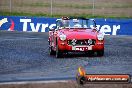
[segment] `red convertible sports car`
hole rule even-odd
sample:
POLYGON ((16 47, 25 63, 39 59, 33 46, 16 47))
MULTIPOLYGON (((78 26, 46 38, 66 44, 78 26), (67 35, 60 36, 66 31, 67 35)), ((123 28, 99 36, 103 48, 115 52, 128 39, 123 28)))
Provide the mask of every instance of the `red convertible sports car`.
POLYGON ((62 57, 64 53, 73 52, 85 52, 87 54, 95 54, 95 51, 98 56, 103 56, 104 54, 104 35, 101 33, 96 29, 96 25, 95 21, 91 19, 81 18, 74 18, 62 17, 61 19, 57 19, 56 24, 56 28, 52 29, 49 30, 49 40, 48 38, 49 44, 49 51, 50 55, 51 55, 55 54, 57 58, 62 57))

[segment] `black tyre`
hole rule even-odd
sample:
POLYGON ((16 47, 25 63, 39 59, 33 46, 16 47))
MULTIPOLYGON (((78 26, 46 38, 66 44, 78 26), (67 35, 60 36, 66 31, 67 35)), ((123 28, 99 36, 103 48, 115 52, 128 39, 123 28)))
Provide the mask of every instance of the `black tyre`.
POLYGON ((63 53, 63 52, 59 50, 58 45, 57 43, 56 48, 56 58, 61 58, 63 53))
POLYGON ((97 51, 97 55, 99 56, 103 56, 104 54, 104 50, 99 50, 101 51, 97 51))
POLYGON ((49 54, 51 55, 55 55, 55 51, 53 51, 52 46, 49 46, 49 54))

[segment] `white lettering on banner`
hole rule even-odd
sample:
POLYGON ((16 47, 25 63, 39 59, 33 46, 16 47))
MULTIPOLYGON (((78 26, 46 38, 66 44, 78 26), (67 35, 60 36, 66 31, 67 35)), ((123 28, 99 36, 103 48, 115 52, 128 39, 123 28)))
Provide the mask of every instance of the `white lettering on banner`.
MULTIPOLYGON (((118 29, 120 29, 120 25, 115 26, 117 25, 113 25, 113 32, 112 29, 109 25, 104 25, 101 27, 100 25, 96 25, 97 27, 96 26, 97 30, 101 30, 99 31, 101 32, 105 35, 110 35, 111 31, 112 33, 112 35, 116 35, 118 29)), ((90 25, 91 28, 93 28, 93 25, 90 25)))
POLYGON ((20 22, 23 22, 23 31, 27 31, 27 23, 32 21, 30 20, 32 19, 20 19, 20 22))
POLYGON ((38 32, 41 24, 39 23, 38 22, 35 29, 34 23, 30 23, 31 28, 33 32, 38 32))
POLYGON ((52 24, 48 27, 51 29, 55 26, 56 26, 56 24, 52 24))
POLYGON ((104 33, 105 35, 109 35, 111 34, 106 34, 106 32, 111 32, 111 29, 109 25, 105 25, 101 27, 100 32, 104 33))
POLYGON ((113 30, 112 35, 116 35, 117 34, 117 30, 120 29, 120 25, 116 26, 117 25, 113 25, 113 30))
MULTIPOLYGON (((55 24, 51 24, 50 26, 47 22, 46 24, 41 23, 37 23, 35 27, 35 24, 32 22, 31 24, 31 19, 20 19, 20 22, 24 23, 23 24, 23 31, 29 31, 27 30, 28 24, 30 26, 32 31, 35 32, 42 31, 40 32, 45 32, 46 30, 46 28, 50 28, 50 29, 54 27, 55 26, 57 25, 55 24)), ((104 26, 97 25, 97 29, 101 31, 99 32, 101 32, 105 35, 111 35, 109 34, 116 35, 118 30, 120 29, 120 25, 113 25, 113 27, 112 27, 109 25, 102 25, 104 26)), ((90 27, 93 27, 93 25, 90 25, 90 27)))
POLYGON ((104 25, 100 28, 100 25, 97 25, 97 28, 99 30, 100 29, 101 32, 105 35, 110 35, 110 32, 112 32, 112 35, 116 35, 118 29, 119 30, 120 29, 120 25, 118 25, 116 26, 116 25, 113 25, 113 29, 109 25, 104 25), (106 33, 107 32, 107 34, 106 33), (109 34, 108 33, 109 32, 109 34), (113 30, 113 31, 112 31, 113 30))
POLYGON ((36 27, 34 23, 31 23, 31 19, 20 19, 20 22, 24 23, 23 24, 23 31, 28 31, 27 26, 28 28, 28 25, 30 26, 32 31, 34 32, 38 32, 40 29, 40 27, 42 27, 41 30, 41 32, 45 32, 46 28, 49 28, 47 27, 52 28, 55 26, 57 25, 55 24, 53 24, 49 25, 48 23, 44 24, 40 23, 38 23, 37 22, 36 27), (30 24, 28 24, 28 23, 29 23, 30 24))
POLYGON ((42 28, 41 32, 45 32, 45 29, 50 25, 48 24, 42 24, 42 28))

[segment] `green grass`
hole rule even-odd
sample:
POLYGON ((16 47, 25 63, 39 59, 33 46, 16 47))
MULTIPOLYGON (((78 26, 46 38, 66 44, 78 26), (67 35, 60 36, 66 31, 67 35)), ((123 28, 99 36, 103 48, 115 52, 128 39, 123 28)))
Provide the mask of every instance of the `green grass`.
MULTIPOLYGON (((53 7, 64 8, 69 8, 82 9, 92 9, 93 8, 92 4, 88 5, 84 5, 74 4, 61 4, 53 3, 53 7)), ((23 7, 23 6, 30 7, 50 7, 52 5, 49 3, 42 3, 36 2, 38 3, 33 3, 29 4, 31 3, 27 4, 29 3, 25 4, 27 3, 21 4, 17 4, 16 6, 20 7, 18 6, 23 7)))
POLYGON ((52 16, 49 14, 39 13, 35 14, 31 13, 24 13, 20 12, 22 13, 16 12, 11 12, 13 13, 7 12, 0 12, 0 16, 24 16, 37 17, 55 17, 59 18, 63 16, 74 17, 79 17, 92 18, 119 18, 117 19, 124 18, 132 18, 132 15, 131 17, 123 16, 124 15, 120 16, 108 16, 98 15, 94 15, 94 16, 91 14, 74 14, 72 15, 68 14, 70 15, 60 14, 53 14, 52 16))
POLYGON ((69 0, 65 1, 64 0, 60 1, 54 0, 53 3, 53 14, 52 16, 50 15, 50 11, 51 5, 50 0, 49 1, 47 0, 46 1, 40 0, 40 2, 39 2, 36 0, 31 0, 27 1, 25 0, 21 1, 15 0, 12 2, 12 13, 9 12, 9 4, 8 4, 3 0, 3 2, 1 2, 1 6, 0 6, 1 8, 0 15, 9 16, 30 16, 43 17, 57 17, 68 16, 79 17, 96 18, 132 18, 132 14, 130 10, 132 9, 132 4, 130 2, 126 2, 122 1, 122 2, 113 1, 107 2, 103 0, 100 0, 100 2, 95 2, 94 14, 95 14, 94 16, 92 15, 93 7, 92 1, 88 0, 83 0, 79 2, 73 2, 69 0), (2 4, 3 3, 5 3, 7 4, 2 4), (15 12, 16 11, 18 12, 15 12), (69 12, 66 12, 67 11, 69 12))
MULTIPOLYGON (((96 9, 107 8, 132 8, 132 4, 130 3, 131 4, 127 3, 120 4, 114 3, 104 3, 102 4, 95 4, 95 9, 98 8, 96 9)), ((93 7, 92 3, 90 4, 83 5, 77 4, 61 4, 53 3, 53 7, 64 8, 68 8, 81 9, 92 9, 93 7)), ((19 4, 15 5, 17 6, 24 7, 22 6, 31 7, 50 7, 51 5, 51 3, 42 3, 39 2, 35 3, 27 3, 19 4)))

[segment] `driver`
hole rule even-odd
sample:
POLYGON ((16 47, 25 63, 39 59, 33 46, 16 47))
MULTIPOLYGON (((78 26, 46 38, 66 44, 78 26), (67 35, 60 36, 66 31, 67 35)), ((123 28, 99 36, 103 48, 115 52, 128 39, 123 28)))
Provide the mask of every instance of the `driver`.
POLYGON ((69 18, 67 17, 62 17, 62 23, 64 28, 67 27, 69 27, 69 18))

